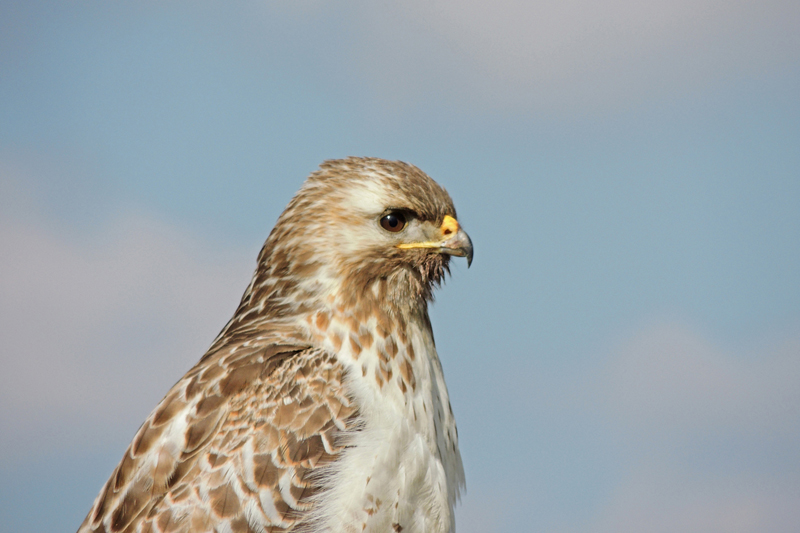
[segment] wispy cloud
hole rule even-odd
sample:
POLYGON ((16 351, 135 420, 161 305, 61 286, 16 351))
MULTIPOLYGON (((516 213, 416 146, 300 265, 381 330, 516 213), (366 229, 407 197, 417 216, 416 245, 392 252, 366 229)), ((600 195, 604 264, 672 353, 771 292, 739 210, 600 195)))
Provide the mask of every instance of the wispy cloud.
POLYGON ((3 250, 0 281, 0 325, 3 341, 2 363, 4 370, 0 375, 0 423, 3 427, 1 446, 8 451, 38 453, 52 444, 40 438, 58 435, 60 445, 81 444, 107 434, 128 436, 164 393, 200 356, 234 309, 254 267, 255 251, 233 249, 202 241, 154 217, 137 213, 128 213, 112 220, 91 238, 80 237, 58 228, 4 216, 0 220, 0 246, 3 250))
POLYGON ((721 532, 791 531, 800 520, 800 462, 796 454, 800 438, 800 330, 790 330, 741 350, 725 349, 685 322, 654 319, 623 336, 612 348, 581 364, 552 368, 531 368, 518 372, 497 400, 511 412, 507 424, 491 442, 512 457, 505 461, 496 457, 497 467, 509 469, 505 462, 515 462, 516 472, 493 491, 482 485, 467 495, 465 509, 461 510, 463 532, 521 529, 526 511, 518 512, 512 524, 494 510, 503 500, 532 508, 526 514, 542 531, 614 532, 654 531, 721 532), (586 489, 564 489, 577 483, 593 487, 588 508, 579 518, 543 510, 539 499, 554 502, 553 493, 577 490, 586 498, 586 489), (509 448, 505 439, 528 439, 529 447, 509 448))
MULTIPOLYGON (((511 381, 502 368, 485 378, 505 384, 486 400, 488 411, 512 415, 518 422, 507 434, 497 434, 489 441, 500 448, 475 459, 496 461, 501 472, 511 468, 507 449, 525 447, 522 456, 552 453, 535 446, 569 447, 572 460, 606 472, 606 485, 591 499, 594 511, 580 519, 549 513, 547 529, 563 531, 790 531, 800 518, 799 463, 795 455, 800 442, 800 336, 793 331, 744 350, 727 350, 685 323, 661 320, 638 328, 588 364, 518 372, 511 381), (581 442, 557 442, 574 437, 581 442)), ((224 248, 148 215, 128 211, 88 237, 7 210, 0 217, 0 246, 3 250, 0 281, 0 325, 4 342, 0 380, 0 423, 4 428, 0 445, 15 458, 51 451, 56 447, 80 447, 108 442, 123 446, 136 427, 174 381, 195 362, 232 311, 253 267, 255 251, 224 248)), ((540 463, 522 462, 508 481, 483 475, 485 484, 472 486, 459 510, 460 532, 518 530, 525 511, 509 515, 497 509, 509 504, 536 507, 536 498, 546 498, 554 481, 540 463)), ((6 180, 2 189, 35 211, 36 203, 23 184, 6 180)), ((467 426, 485 425, 461 409, 460 420, 467 426)))
POLYGON ((658 323, 644 329, 625 342, 608 362, 601 384, 609 413, 617 417, 620 423, 640 432, 653 431, 674 435, 677 430, 690 434, 734 428, 760 433, 792 424, 800 430, 800 364, 800 338, 790 337, 774 345, 766 344, 755 353, 728 353, 685 326, 677 323, 658 323))
POLYGON ((590 533, 635 532, 671 533, 677 531, 692 533, 727 533, 788 532, 793 531, 800 518, 800 500, 795 481, 783 479, 779 476, 754 475, 740 470, 713 476, 697 469, 689 468, 677 457, 635 461, 625 474, 596 517, 576 530, 590 533))
POLYGON ((627 0, 600 3, 583 0, 532 2, 509 0, 494 2, 458 2, 447 0, 406 2, 396 6, 385 4, 366 6, 356 12, 360 22, 355 30, 365 45, 357 47, 369 81, 381 96, 419 104, 421 99, 437 98, 448 102, 480 104, 483 109, 505 109, 566 112, 577 109, 586 112, 705 89, 788 67, 800 59, 800 37, 796 29, 800 23, 800 6, 783 0, 725 2, 720 0, 639 2, 627 0))
POLYGON ((587 531, 651 531, 724 532, 791 531, 800 518, 800 491, 797 484, 800 467, 795 451, 800 442, 800 334, 790 331, 781 339, 764 340, 754 349, 735 351, 722 349, 686 325, 673 322, 659 322, 643 328, 615 350, 595 382, 603 402, 597 411, 626 454, 618 484, 587 531))

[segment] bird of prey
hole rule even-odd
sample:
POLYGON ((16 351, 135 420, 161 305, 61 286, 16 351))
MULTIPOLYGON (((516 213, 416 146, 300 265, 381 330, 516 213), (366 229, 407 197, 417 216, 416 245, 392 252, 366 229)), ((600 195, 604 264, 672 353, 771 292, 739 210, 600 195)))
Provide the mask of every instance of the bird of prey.
POLYGON ((123 457, 95 501, 78 532, 314 532, 447 533, 455 530, 453 509, 464 481, 455 423, 426 308, 433 291, 448 271, 450 256, 473 257, 472 241, 457 222, 454 204, 446 191, 418 168, 402 162, 352 157, 324 162, 306 181, 281 215, 258 256, 257 269, 235 313, 200 361, 177 382, 141 426, 123 457))

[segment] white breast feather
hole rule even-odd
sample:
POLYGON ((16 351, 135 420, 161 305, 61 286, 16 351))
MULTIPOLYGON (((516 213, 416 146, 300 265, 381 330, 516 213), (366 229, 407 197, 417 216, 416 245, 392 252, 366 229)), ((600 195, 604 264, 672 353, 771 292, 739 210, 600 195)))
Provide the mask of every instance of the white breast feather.
MULTIPOLYGON (((378 387, 374 374, 379 357, 374 345, 371 349, 362 351, 356 360, 345 344, 339 349, 338 356, 348 370, 348 382, 363 420, 363 429, 352 434, 349 448, 329 473, 328 489, 322 494, 312 522, 323 531, 334 533, 382 533, 399 531, 394 524, 401 525, 403 533, 452 533, 455 529, 452 510, 465 479, 456 439, 455 422, 449 407, 449 399, 440 363, 429 331, 421 324, 410 324, 408 337, 416 356, 412 362, 417 387, 404 393, 393 381, 378 387)), ((344 325, 334 321, 328 331, 345 331, 344 325)), ((334 345, 325 347, 335 352, 334 345)))

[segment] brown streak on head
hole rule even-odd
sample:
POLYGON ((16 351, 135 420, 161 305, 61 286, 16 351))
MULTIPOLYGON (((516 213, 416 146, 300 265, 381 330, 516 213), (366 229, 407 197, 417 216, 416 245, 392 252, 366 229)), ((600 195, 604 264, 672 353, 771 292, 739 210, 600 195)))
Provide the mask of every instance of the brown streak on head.
MULTIPOLYGON (((356 232, 376 222, 382 208, 407 208, 421 223, 440 225, 446 215, 457 217, 452 200, 446 191, 417 167, 403 162, 371 158, 349 157, 344 159, 325 161, 316 172, 312 173, 281 215, 259 254, 258 265, 253 281, 243 296, 236 314, 217 340, 217 344, 224 344, 224 339, 247 327, 249 323, 264 321, 271 318, 284 319, 299 315, 305 309, 318 309, 322 303, 318 295, 303 292, 312 287, 307 282, 317 276, 333 275, 343 282, 339 294, 346 306, 368 316, 368 311, 374 311, 374 302, 386 302, 394 292, 403 307, 416 308, 432 298, 432 288, 441 281, 447 269, 448 256, 425 250, 399 250, 383 241, 371 241, 367 238, 352 250, 338 247, 348 228, 356 232), (370 205, 370 212, 350 210, 353 198, 363 194, 374 199, 377 193, 384 206, 370 205)), ((360 322, 366 317, 357 314, 356 319, 360 322)), ((385 330, 392 331, 393 327, 382 324, 385 330)))

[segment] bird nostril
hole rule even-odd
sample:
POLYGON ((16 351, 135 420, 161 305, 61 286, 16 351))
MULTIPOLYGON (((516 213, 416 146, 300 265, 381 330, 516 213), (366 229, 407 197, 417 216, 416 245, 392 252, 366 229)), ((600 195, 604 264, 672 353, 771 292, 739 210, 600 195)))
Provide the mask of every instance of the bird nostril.
POLYGON ((442 221, 440 228, 441 234, 444 237, 449 237, 455 234, 459 229, 459 225, 457 221, 450 215, 446 215, 442 221))

